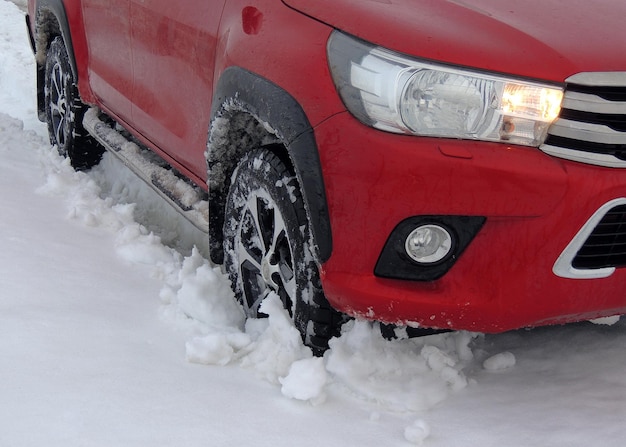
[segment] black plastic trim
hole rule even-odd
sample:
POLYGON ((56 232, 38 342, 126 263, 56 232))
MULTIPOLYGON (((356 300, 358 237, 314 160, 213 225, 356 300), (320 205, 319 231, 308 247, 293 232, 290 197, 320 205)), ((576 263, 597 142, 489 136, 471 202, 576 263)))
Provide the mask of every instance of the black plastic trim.
MULTIPOLYGON (((303 197, 315 243, 318 249, 317 255, 320 263, 328 260, 332 251, 332 235, 320 159, 313 130, 304 111, 298 102, 287 92, 267 79, 240 67, 229 67, 223 73, 214 92, 211 115, 213 119, 222 116, 226 111, 225 106, 233 107, 249 113, 257 119, 270 125, 277 133, 282 143, 286 146, 288 154, 302 188, 303 197)), ((210 191, 210 235, 213 240, 221 240, 221 229, 223 221, 224 203, 228 185, 223 185, 223 191, 210 191)), ((211 256, 214 261, 221 259, 222 255, 219 251, 221 244, 211 244, 211 256)), ((238 160, 224 160, 225 163, 234 162, 235 166, 238 160)))
MULTIPOLYGON (((40 53, 46 54, 47 48, 37 48, 37 44, 41 45, 36 35, 30 34, 33 29, 31 19, 34 20, 34 32, 38 33, 40 28, 45 21, 42 22, 41 15, 47 13, 54 16, 59 27, 58 31, 63 39, 65 44, 74 78, 78 81, 78 74, 69 24, 64 5, 62 0, 38 0, 36 7, 36 17, 30 18, 27 14, 26 18, 31 45, 36 55, 40 53)), ((37 103, 38 117, 40 121, 45 122, 44 85, 44 80, 45 64, 38 58, 39 62, 36 69, 37 93, 37 103)), ((51 34, 48 38, 46 45, 49 45, 57 34, 51 34)))
POLYGON ((38 0, 37 5, 36 30, 39 25, 39 15, 41 11, 48 10, 55 16, 59 25, 61 35, 65 43, 74 77, 74 79, 78 80, 78 73, 73 47, 71 32, 64 5, 62 0, 38 0))
POLYGON ((419 281, 433 281, 439 279, 449 271, 486 222, 486 218, 481 216, 415 216, 407 219, 398 224, 389 237, 382 251, 374 271, 375 275, 381 277, 395 279, 419 281), (452 254, 440 262, 432 264, 420 264, 411 259, 405 252, 405 242, 407 237, 416 227, 429 224, 439 225, 447 229, 453 238, 452 254))
MULTIPOLYGON (((45 67, 36 63, 36 93, 37 105, 38 119, 43 122, 46 122, 45 109, 45 98, 44 85, 45 67)), ((36 48, 35 37, 32 32, 33 30, 29 14, 26 14, 25 19, 30 46, 34 54, 36 54, 36 48)))
POLYGON ((30 17, 27 13, 25 16, 25 20, 27 29, 27 33, 29 38, 29 42, 31 47, 31 49, 35 54, 36 50, 34 38, 31 31, 32 31, 30 19, 30 17))

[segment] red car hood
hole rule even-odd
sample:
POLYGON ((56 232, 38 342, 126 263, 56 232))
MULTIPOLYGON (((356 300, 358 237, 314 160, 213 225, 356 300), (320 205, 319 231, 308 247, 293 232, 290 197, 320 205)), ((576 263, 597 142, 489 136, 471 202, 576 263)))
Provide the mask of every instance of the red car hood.
POLYGON ((493 0, 282 0, 289 6, 343 31, 384 47, 419 57, 528 77, 561 82, 574 73, 589 71, 626 71, 626 2, 615 0, 533 0, 517 1, 493 0))

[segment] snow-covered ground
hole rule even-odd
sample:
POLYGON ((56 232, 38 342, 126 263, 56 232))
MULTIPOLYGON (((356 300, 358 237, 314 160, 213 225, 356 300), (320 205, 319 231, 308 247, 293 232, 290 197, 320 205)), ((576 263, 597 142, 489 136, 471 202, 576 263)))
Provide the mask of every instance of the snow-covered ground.
POLYGON ((588 323, 485 336, 466 333, 443 334, 420 339, 391 342, 382 340, 371 324, 356 321, 347 325, 324 359, 313 358, 274 299, 263 303, 269 319, 244 323, 224 277, 204 257, 204 239, 109 156, 90 173, 76 173, 49 147, 45 126, 36 120, 33 59, 26 36, 21 1, 0 0, 0 343, 0 447, 79 446, 373 446, 621 446, 626 438, 626 322, 599 326, 588 323))

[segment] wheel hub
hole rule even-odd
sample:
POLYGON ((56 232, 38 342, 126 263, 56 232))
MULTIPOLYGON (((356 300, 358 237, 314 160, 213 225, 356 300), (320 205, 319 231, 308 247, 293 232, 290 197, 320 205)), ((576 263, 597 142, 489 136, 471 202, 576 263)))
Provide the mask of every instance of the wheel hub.
POLYGON ((272 275, 276 269, 276 265, 272 263, 272 255, 267 255, 262 259, 261 264, 261 275, 266 285, 274 291, 277 291, 279 287, 277 283, 273 280, 272 275))
POLYGON ((65 116, 67 109, 67 104, 66 99, 64 94, 61 94, 58 99, 57 104, 58 109, 61 116, 65 116))

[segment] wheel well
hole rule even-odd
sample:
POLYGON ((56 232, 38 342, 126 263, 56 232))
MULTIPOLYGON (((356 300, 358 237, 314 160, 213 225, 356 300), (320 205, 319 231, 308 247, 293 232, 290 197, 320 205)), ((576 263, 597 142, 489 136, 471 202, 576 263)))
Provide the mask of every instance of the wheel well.
POLYGON ((223 259, 222 244, 222 233, 224 205, 230 183, 230 177, 243 153, 254 148, 271 145, 272 149, 294 173, 300 187, 312 234, 314 255, 320 263, 329 259, 332 249, 332 238, 326 193, 317 144, 313 130, 302 107, 295 98, 282 88, 259 75, 240 67, 232 66, 223 71, 214 92, 211 114, 212 118, 207 153, 209 197, 209 228, 211 255, 214 262, 221 263, 223 259))
POLYGON ((59 21, 56 15, 49 9, 40 9, 37 14, 36 21, 35 54, 37 64, 41 66, 45 65, 47 51, 54 38, 58 36, 62 36, 62 33, 59 21))
POLYGON ((287 167, 291 174, 295 175, 293 163, 289 156, 287 148, 272 128, 247 111, 231 107, 224 109, 219 117, 212 121, 207 153, 207 160, 209 195, 209 222, 211 257, 214 262, 223 263, 223 240, 222 229, 224 222, 224 209, 230 186, 231 178, 239 162, 246 153, 261 147, 268 149, 276 155, 287 167))
POLYGON ((65 39, 60 20, 58 16, 58 7, 52 7, 49 5, 42 5, 37 11, 35 21, 35 30, 34 44, 36 64, 37 100, 37 105, 38 117, 41 121, 45 121, 45 94, 44 90, 45 78, 45 68, 47 52, 53 40, 57 37, 63 38, 67 49, 75 79, 77 79, 72 50, 65 39))

